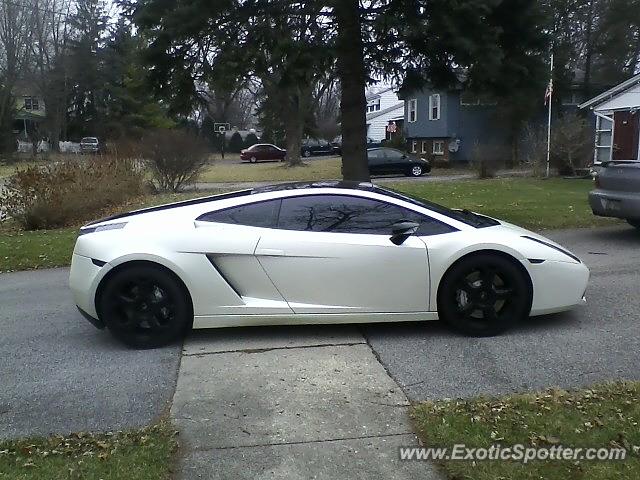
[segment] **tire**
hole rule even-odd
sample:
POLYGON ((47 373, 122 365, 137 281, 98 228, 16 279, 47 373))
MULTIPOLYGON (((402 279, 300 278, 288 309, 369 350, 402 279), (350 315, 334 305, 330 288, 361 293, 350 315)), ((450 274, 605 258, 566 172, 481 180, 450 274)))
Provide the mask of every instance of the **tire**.
POLYGON ((257 158, 255 157, 250 157, 250 163, 255 163, 257 162, 257 158))
POLYGON ((504 257, 489 253, 482 253, 467 257, 454 264, 441 281, 438 292, 438 312, 441 319, 456 330, 466 335, 480 337, 497 335, 506 330, 529 314, 531 303, 531 289, 527 277, 516 264, 504 257))
POLYGON ((303 156, 303 157, 307 158, 311 156, 311 152, 308 150, 304 150, 302 154, 303 156))
POLYGON ((118 271, 111 276, 102 290, 97 306, 100 317, 114 336, 126 345, 135 348, 154 348, 173 343, 181 339, 191 325, 193 317, 190 299, 184 287, 172 275, 161 268, 150 265, 136 265, 118 271))
POLYGON ((419 165, 414 165, 407 171, 406 176, 418 177, 422 176, 423 172, 423 167, 419 165))
POLYGON ((627 221, 629 224, 637 229, 640 229, 640 219, 627 219, 627 221))

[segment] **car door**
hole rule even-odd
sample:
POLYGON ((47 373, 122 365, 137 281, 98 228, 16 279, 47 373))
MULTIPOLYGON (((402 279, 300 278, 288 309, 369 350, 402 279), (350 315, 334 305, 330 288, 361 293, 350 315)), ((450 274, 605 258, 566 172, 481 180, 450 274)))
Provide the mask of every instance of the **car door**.
POLYGON ((384 149, 386 161, 385 164, 385 169, 387 173, 402 173, 406 170, 407 156, 401 152, 397 150, 393 149, 384 149))
POLYGON ((426 245, 419 237, 411 236, 402 245, 394 245, 390 240, 392 224, 404 219, 405 215, 398 206, 375 200, 351 195, 319 195, 315 194, 283 198, 277 228, 264 231, 258 243, 255 253, 270 279, 295 313, 423 312, 428 310, 429 286, 429 266, 426 245))
POLYGON ((384 173, 384 156, 380 150, 375 149, 367 151, 369 172, 372 174, 380 174, 384 173))

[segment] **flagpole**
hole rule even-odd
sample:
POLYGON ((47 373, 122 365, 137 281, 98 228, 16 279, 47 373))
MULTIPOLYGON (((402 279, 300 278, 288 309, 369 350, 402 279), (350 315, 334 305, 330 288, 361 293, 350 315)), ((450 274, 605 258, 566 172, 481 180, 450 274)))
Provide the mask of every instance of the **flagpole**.
POLYGON ((553 78, 554 56, 551 52, 550 67, 550 80, 549 87, 548 110, 548 122, 547 137, 548 135, 547 144, 546 173, 546 177, 549 178, 550 174, 550 158, 551 136, 552 105, 553 85, 552 87, 553 78))

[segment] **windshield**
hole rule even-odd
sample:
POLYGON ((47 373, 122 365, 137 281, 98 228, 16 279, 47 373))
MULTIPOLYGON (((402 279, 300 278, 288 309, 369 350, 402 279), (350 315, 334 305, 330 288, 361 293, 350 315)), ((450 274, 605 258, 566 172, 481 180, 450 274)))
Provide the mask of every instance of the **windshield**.
POLYGON ((81 143, 98 143, 98 142, 97 138, 93 137, 84 137, 83 139, 82 137, 81 143))
POLYGON ((426 208, 435 212, 474 227, 481 228, 499 225, 498 221, 486 216, 480 215, 465 209, 452 209, 407 193, 401 192, 387 187, 383 188, 379 187, 375 187, 374 191, 420 206, 426 208))

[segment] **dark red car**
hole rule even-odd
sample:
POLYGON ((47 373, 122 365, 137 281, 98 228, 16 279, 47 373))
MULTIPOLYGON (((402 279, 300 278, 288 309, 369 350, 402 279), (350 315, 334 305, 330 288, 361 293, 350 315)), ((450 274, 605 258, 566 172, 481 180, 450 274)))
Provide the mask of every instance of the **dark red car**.
POLYGON ((286 150, 280 148, 272 144, 256 144, 246 149, 241 151, 240 156, 241 160, 245 161, 249 160, 252 164, 262 160, 275 160, 284 161, 286 154, 286 150))

